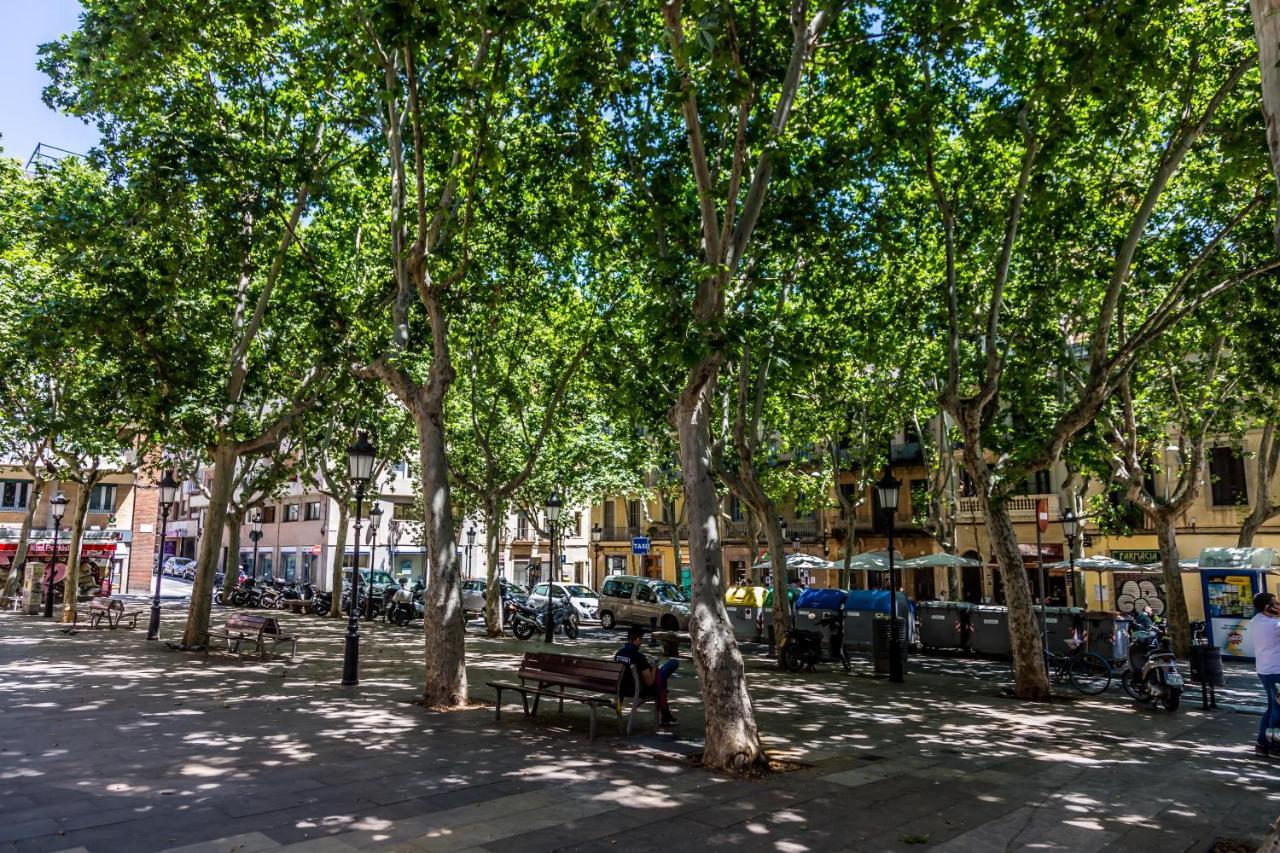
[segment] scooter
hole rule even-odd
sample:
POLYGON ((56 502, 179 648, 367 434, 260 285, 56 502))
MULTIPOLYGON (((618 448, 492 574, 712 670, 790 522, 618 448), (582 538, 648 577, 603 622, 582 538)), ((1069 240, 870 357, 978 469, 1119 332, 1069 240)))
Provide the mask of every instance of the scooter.
POLYGON ((1176 658, 1171 651, 1168 639, 1158 630, 1146 631, 1135 631, 1131 636, 1127 670, 1121 678, 1124 689, 1136 701, 1153 706, 1158 703, 1171 713, 1177 710, 1184 685, 1183 677, 1177 669, 1176 658))
POLYGON ((839 661, 845 672, 851 671, 851 662, 844 645, 844 609, 833 612, 826 612, 814 622, 816 628, 830 628, 830 657, 823 654, 823 631, 794 627, 787 631, 782 639, 780 649, 780 664, 790 672, 813 671, 818 663, 829 661, 839 661))
POLYGON ((261 606, 262 595, 253 578, 247 578, 232 592, 230 602, 235 607, 257 607, 261 606))
MULTIPOLYGON (((545 634, 545 607, 535 608, 516 602, 510 602, 515 607, 510 611, 511 615, 508 623, 514 636, 521 640, 527 640, 539 634, 545 634)), ((571 607, 566 604, 553 606, 552 618, 555 631, 562 632, 567 639, 576 639, 578 635, 577 619, 571 607)))
POLYGON ((403 628, 413 620, 423 618, 424 608, 418 599, 420 585, 415 583, 413 590, 408 588, 406 579, 401 579, 399 587, 395 590, 385 610, 386 621, 403 628))
POLYGON ((316 590, 311 599, 310 608, 313 614, 320 616, 324 616, 328 614, 331 608, 333 596, 331 592, 316 590))

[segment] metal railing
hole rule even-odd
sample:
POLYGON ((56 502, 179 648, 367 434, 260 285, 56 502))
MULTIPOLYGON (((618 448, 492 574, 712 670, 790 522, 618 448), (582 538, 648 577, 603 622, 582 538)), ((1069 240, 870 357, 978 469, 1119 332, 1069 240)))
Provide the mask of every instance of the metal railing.
MULTIPOLYGON (((1059 497, 1054 494, 1013 495, 1005 500, 1012 521, 1034 521, 1036 517, 1036 506, 1038 499, 1046 500, 1050 520, 1055 521, 1059 518, 1060 512, 1059 497)), ((958 499, 957 520, 963 522, 979 521, 984 518, 981 499, 977 497, 962 497, 958 499)))

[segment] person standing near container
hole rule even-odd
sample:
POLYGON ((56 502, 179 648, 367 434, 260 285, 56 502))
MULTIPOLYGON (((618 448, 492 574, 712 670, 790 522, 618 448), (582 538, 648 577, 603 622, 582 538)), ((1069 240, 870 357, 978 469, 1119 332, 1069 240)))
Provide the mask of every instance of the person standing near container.
POLYGON ((1275 742, 1280 736, 1280 701, 1277 696, 1277 689, 1280 685, 1280 604, 1273 593, 1263 592, 1254 596, 1253 604, 1256 612, 1250 623, 1249 634, 1253 641, 1256 669, 1266 696, 1266 709, 1260 721, 1255 754, 1259 756, 1280 756, 1280 743, 1275 742))

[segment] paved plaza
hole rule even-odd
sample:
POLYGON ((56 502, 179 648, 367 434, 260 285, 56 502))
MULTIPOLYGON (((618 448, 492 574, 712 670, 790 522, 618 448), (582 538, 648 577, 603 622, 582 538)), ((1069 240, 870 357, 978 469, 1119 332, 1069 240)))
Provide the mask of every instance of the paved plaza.
MULTIPOLYGON (((467 641, 472 696, 490 707, 444 714, 418 707, 419 632, 363 625, 362 682, 356 690, 339 687, 343 623, 311 617, 282 617, 303 636, 297 664, 182 654, 145 641, 143 631, 83 632, 69 637, 42 619, 0 613, 0 738, 0 851, 222 851, 395 849, 445 851, 621 850, 930 851, 1052 850, 1205 851, 1224 839, 1259 840, 1280 811, 1280 764, 1255 759, 1248 748, 1258 717, 1226 708, 1205 713, 1192 695, 1177 714, 1139 709, 1116 687, 1104 695, 1036 707, 1004 698, 1008 664, 951 658, 914 659, 905 686, 872 678, 866 660, 856 660, 854 673, 780 674, 759 656, 749 658, 752 694, 770 747, 800 766, 758 781, 728 779, 690 765, 702 731, 697 685, 688 661, 671 684, 679 724, 673 732, 653 733, 648 713, 639 736, 623 739, 606 723, 594 744, 586 741, 587 714, 580 706, 526 721, 514 706, 495 724, 486 679, 513 669, 521 651, 540 644, 483 638, 477 623, 467 641)), ((1237 705, 1258 700, 1247 670, 1233 668, 1224 700, 1237 705)), ((575 653, 604 657, 618 643, 616 633, 588 632, 572 647, 575 653)), ((165 610, 164 635, 178 636, 185 612, 165 610)))

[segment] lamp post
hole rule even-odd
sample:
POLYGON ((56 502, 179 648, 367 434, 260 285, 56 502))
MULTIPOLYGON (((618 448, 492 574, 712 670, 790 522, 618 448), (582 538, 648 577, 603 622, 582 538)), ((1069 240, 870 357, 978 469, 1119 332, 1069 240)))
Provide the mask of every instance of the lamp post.
POLYGON ((376 453, 376 449, 369 439, 366 431, 359 429, 355 443, 348 448, 348 476, 355 486, 356 500, 354 550, 351 592, 348 607, 348 629, 345 641, 342 686, 354 686, 358 684, 359 631, 358 624, 358 596, 360 579, 359 558, 362 503, 366 484, 370 478, 376 453))
POLYGON ((387 546, 389 565, 389 572, 394 573, 396 560, 396 549, 400 534, 399 521, 393 517, 389 520, 388 525, 387 546))
POLYGON ((594 524, 591 529, 590 533, 593 550, 593 557, 592 574, 593 582, 598 588, 599 584, 598 568, 599 570, 599 557, 601 549, 601 543, 603 535, 603 528, 598 524, 594 524))
MULTIPOLYGON (((59 491, 50 501, 50 511, 54 525, 52 550, 48 565, 48 574, 46 580, 46 598, 44 612, 44 618, 53 618, 53 585, 56 568, 57 549, 60 524, 65 512, 68 501, 63 492, 59 491)), ((156 568, 159 570, 159 563, 156 568)))
MULTIPOLYGON (((164 548, 164 543, 167 536, 167 521, 170 510, 176 500, 178 484, 174 479, 171 471, 166 471, 158 485, 159 491, 159 502, 162 524, 160 553, 162 570, 164 548)), ((161 615, 160 610, 161 586, 163 574, 163 570, 157 572, 154 595, 151 607, 147 640, 158 640, 161 615)))
POLYGON ((545 613, 545 642, 549 644, 553 643, 554 628, 553 617, 554 579, 556 562, 558 558, 557 549, 557 523, 562 507, 562 501, 557 492, 553 491, 547 500, 544 508, 550 542, 551 567, 547 573, 548 586, 545 613))
POLYGON ((477 534, 474 526, 469 526, 466 535, 466 569, 468 580, 473 576, 472 550, 476 539, 477 534))
POLYGON ((1075 590, 1074 583, 1075 544, 1079 529, 1079 521, 1073 510, 1069 509, 1061 517, 1062 530, 1067 541, 1069 556, 1069 568, 1067 582, 1069 593, 1068 605, 1074 605, 1075 590))
POLYGON ((260 509, 254 512, 250 519, 251 525, 251 529, 249 536, 253 544, 251 574, 251 578, 256 586, 259 557, 258 553, 259 543, 262 537, 263 516, 260 509))
POLYGON ((366 598, 365 618, 371 620, 373 616, 373 590, 374 572, 376 568, 376 558, 377 542, 380 523, 383 512, 380 505, 376 501, 368 514, 370 525, 370 570, 369 593, 366 598))
POLYGON ((894 553, 894 539, 895 517, 898 505, 901 482, 893 476, 891 467, 887 467, 883 477, 875 485, 877 490, 881 509, 888 517, 888 549, 890 592, 890 630, 889 651, 890 655, 889 676, 891 682, 901 683, 904 679, 898 617, 896 567, 894 553))

